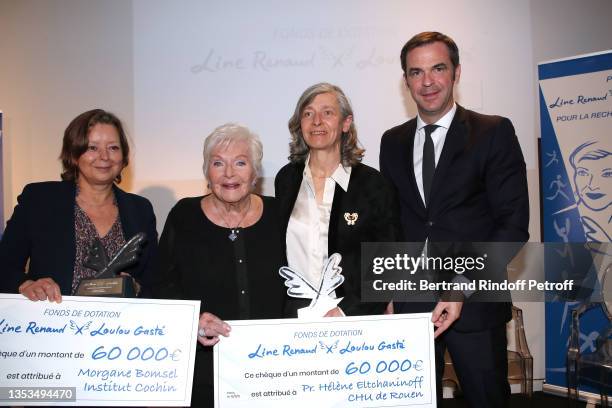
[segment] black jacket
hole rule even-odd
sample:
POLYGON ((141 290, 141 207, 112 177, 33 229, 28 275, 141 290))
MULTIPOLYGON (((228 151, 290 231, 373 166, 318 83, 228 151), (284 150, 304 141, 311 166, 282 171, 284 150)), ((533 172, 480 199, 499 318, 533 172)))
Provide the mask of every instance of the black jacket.
MULTIPOLYGON (((45 277, 50 277, 60 286, 62 295, 70 295, 76 251, 74 209, 76 193, 76 186, 72 181, 35 183, 26 185, 19 199, 12 216, 8 221, 0 245, 0 292, 17 294, 19 285, 28 278, 34 280, 45 277), (28 274, 24 273, 29 259, 28 274)), ((114 191, 126 241, 139 232, 146 232, 147 240, 138 263, 126 271, 143 284, 141 295, 147 296, 149 274, 152 268, 151 261, 157 247, 157 237, 155 216, 151 204, 146 198, 125 192, 114 185, 114 191)))
MULTIPOLYGON (((382 137, 380 152, 380 171, 396 187, 401 209, 401 222, 405 239, 409 242, 424 242, 427 237, 430 242, 525 242, 528 238, 529 209, 525 162, 512 123, 507 118, 480 114, 463 108, 457 104, 457 110, 448 131, 440 158, 435 171, 431 189, 429 207, 425 207, 417 187, 414 171, 413 148, 416 129, 416 118, 389 130, 382 137)), ((459 331, 476 331, 500 325, 512 317, 509 303, 468 303, 464 305, 461 316, 454 326, 459 331)), ((412 310, 415 305, 403 304, 406 312, 424 310, 412 310)))
MULTIPOLYGON (((382 313, 386 304, 378 302, 370 303, 361 301, 361 242, 394 242, 398 238, 399 224, 397 200, 392 188, 379 172, 372 168, 363 164, 358 164, 352 167, 348 188, 346 192, 336 184, 330 217, 328 241, 328 255, 339 253, 342 257, 341 266, 345 281, 336 291, 336 296, 344 298, 339 305, 346 315, 365 315, 382 313), (354 225, 350 225, 345 219, 345 213, 358 213, 358 218, 354 225)), ((287 227, 299 190, 303 178, 304 164, 289 163, 278 172, 275 181, 275 191, 280 207, 283 244, 287 244, 285 239, 287 227)), ((306 306, 309 302, 300 302, 301 299, 293 302, 293 309, 306 306)))

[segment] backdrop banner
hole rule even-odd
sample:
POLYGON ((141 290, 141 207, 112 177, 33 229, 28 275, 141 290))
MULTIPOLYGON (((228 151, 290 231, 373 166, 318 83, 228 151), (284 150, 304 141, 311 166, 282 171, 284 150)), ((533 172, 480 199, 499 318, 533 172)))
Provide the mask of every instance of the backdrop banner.
MULTIPOLYGON (((552 249, 545 254, 546 272, 575 270, 574 265, 579 262, 592 262, 592 270, 588 277, 566 276, 581 283, 576 290, 589 290, 596 294, 602 290, 601 283, 606 267, 611 263, 611 255, 605 246, 589 244, 595 242, 609 244, 612 240, 612 117, 612 49, 599 53, 579 56, 557 61, 542 63, 538 65, 541 126, 541 152, 540 163, 543 237, 545 242, 567 243, 567 250, 552 249), (585 245, 568 245, 571 243, 585 243, 585 245)), ((571 311, 581 303, 558 300, 546 303, 546 383, 566 388, 566 357, 571 324, 571 311)), ((581 319, 580 332, 581 351, 587 353, 595 351, 595 340, 608 322, 602 307, 588 313, 581 319)), ((584 385, 580 388, 587 391, 599 392, 584 385)))

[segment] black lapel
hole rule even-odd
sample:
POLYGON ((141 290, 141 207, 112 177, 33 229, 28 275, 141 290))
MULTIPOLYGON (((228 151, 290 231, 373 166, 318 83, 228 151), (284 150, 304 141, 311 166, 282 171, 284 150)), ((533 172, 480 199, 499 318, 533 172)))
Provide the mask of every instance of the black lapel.
POLYGON ((305 165, 304 163, 296 163, 291 165, 290 179, 288 183, 285 184, 287 189, 286 194, 282 194, 286 197, 284 201, 282 210, 283 224, 286 227, 287 226, 297 198, 303 177, 305 165))
MULTIPOLYGON (((328 256, 329 256, 338 250, 338 246, 337 242, 338 236, 338 225, 343 207, 345 192, 340 185, 336 183, 330 216, 329 224, 328 237, 328 256)), ((353 174, 351 174, 351 179, 349 182, 349 189, 350 187, 350 183, 353 178, 353 174)))
POLYGON ((139 231, 135 231, 134 216, 134 209, 129 200, 127 200, 127 195, 125 192, 115 185, 113 185, 113 189, 117 203, 120 218, 125 239, 127 241, 134 235, 139 231))
POLYGON ((416 211, 423 216, 425 215, 425 205, 418 189, 414 168, 414 145, 417 123, 416 117, 407 123, 405 134, 402 135, 400 148, 404 156, 401 161, 404 163, 406 173, 408 176, 410 193, 416 197, 416 200, 410 200, 410 202, 416 211))
POLYGON ((438 190, 442 188, 443 182, 447 179, 447 175, 451 164, 455 156, 465 149, 468 136, 466 121, 467 115, 465 109, 457 104, 457 109, 446 136, 444 144, 438 164, 436 166, 430 194, 430 205, 435 202, 435 197, 438 190))
POLYGON ((72 181, 63 181, 59 184, 61 189, 61 196, 58 202, 57 212, 52 215, 56 221, 54 222, 58 248, 53 249, 59 254, 67 254, 62 256, 63 264, 71 273, 63 283, 59 283, 61 287, 69 289, 67 293, 70 293, 72 283, 74 266, 76 257, 75 215, 76 189, 76 184, 72 181))
MULTIPOLYGON (((348 187, 346 193, 339 184, 335 184, 334 196, 331 209, 330 216, 328 234, 328 257, 334 253, 340 252, 340 247, 339 243, 340 235, 340 226, 339 224, 342 220, 348 203, 350 204, 352 200, 348 193, 359 188, 354 186, 352 191, 350 187, 354 184, 359 183, 360 163, 352 167, 351 174, 348 187)), ((345 285, 342 285, 336 289, 336 294, 339 298, 345 296, 345 285)))
POLYGON ((346 193, 339 184, 335 184, 334 196, 331 209, 328 233, 328 256, 338 251, 339 246, 338 242, 339 236, 339 223, 344 219, 344 215, 343 211, 346 211, 347 205, 351 205, 353 200, 347 195, 352 191, 359 191, 360 186, 357 184, 361 182, 361 176, 363 165, 358 163, 352 167, 348 187, 346 193))

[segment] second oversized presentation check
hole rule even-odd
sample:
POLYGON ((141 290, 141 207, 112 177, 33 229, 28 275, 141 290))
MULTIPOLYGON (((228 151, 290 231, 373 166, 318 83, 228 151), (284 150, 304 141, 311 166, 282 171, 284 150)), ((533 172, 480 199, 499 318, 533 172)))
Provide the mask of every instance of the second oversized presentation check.
POLYGON ((0 294, 0 405, 55 405, 186 406, 190 404, 200 301, 77 297, 65 296, 60 304, 47 302, 33 302, 20 295, 0 294))
POLYGON ((229 322, 232 326, 231 337, 223 338, 215 347, 215 405, 220 408, 239 407, 317 407, 436 407, 436 398, 433 329, 430 313, 419 314, 330 318, 308 321, 295 319, 239 321, 229 322))

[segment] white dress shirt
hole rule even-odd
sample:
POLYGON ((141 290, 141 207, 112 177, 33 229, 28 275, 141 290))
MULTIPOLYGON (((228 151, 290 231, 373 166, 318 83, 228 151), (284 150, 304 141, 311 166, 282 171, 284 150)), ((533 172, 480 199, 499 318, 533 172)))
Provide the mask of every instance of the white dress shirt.
POLYGON ((306 161, 302 180, 296 201, 288 223, 286 239, 288 266, 302 274, 312 285, 317 285, 320 279, 323 265, 328 255, 328 235, 331 210, 336 183, 344 190, 347 191, 352 167, 344 167, 340 164, 331 176, 326 178, 321 205, 316 202, 314 183, 309 166, 309 156, 306 161))
MULTIPOLYGON (((427 124, 422 120, 420 116, 417 116, 417 129, 415 135, 413 156, 415 177, 421 198, 425 203, 423 187, 422 169, 423 149, 425 138, 425 133, 424 128, 427 124)), ((435 164, 437 167, 448 131, 454 117, 456 111, 457 105, 454 103, 452 109, 436 122, 434 124, 439 126, 431 134, 434 145, 435 159, 435 164)), ((452 282, 460 283, 471 282, 468 278, 460 274, 453 276, 452 282)), ((474 292, 467 290, 462 292, 466 298, 469 298, 474 292)), ((423 248, 422 255, 427 256, 427 244, 423 248)), ((427 237, 426 243, 429 241, 427 237)))
MULTIPOLYGON (((423 148, 425 140, 425 133, 424 128, 427 124, 422 120, 420 116, 417 116, 417 128, 414 139, 413 158, 415 176, 419 192, 424 203, 425 201, 424 196, 422 170, 423 152, 423 148)), ((446 137, 446 135, 456 111, 456 104, 453 104, 452 109, 436 122, 434 124, 439 126, 431 134, 434 146, 435 158, 436 167, 439 161, 446 137)))

